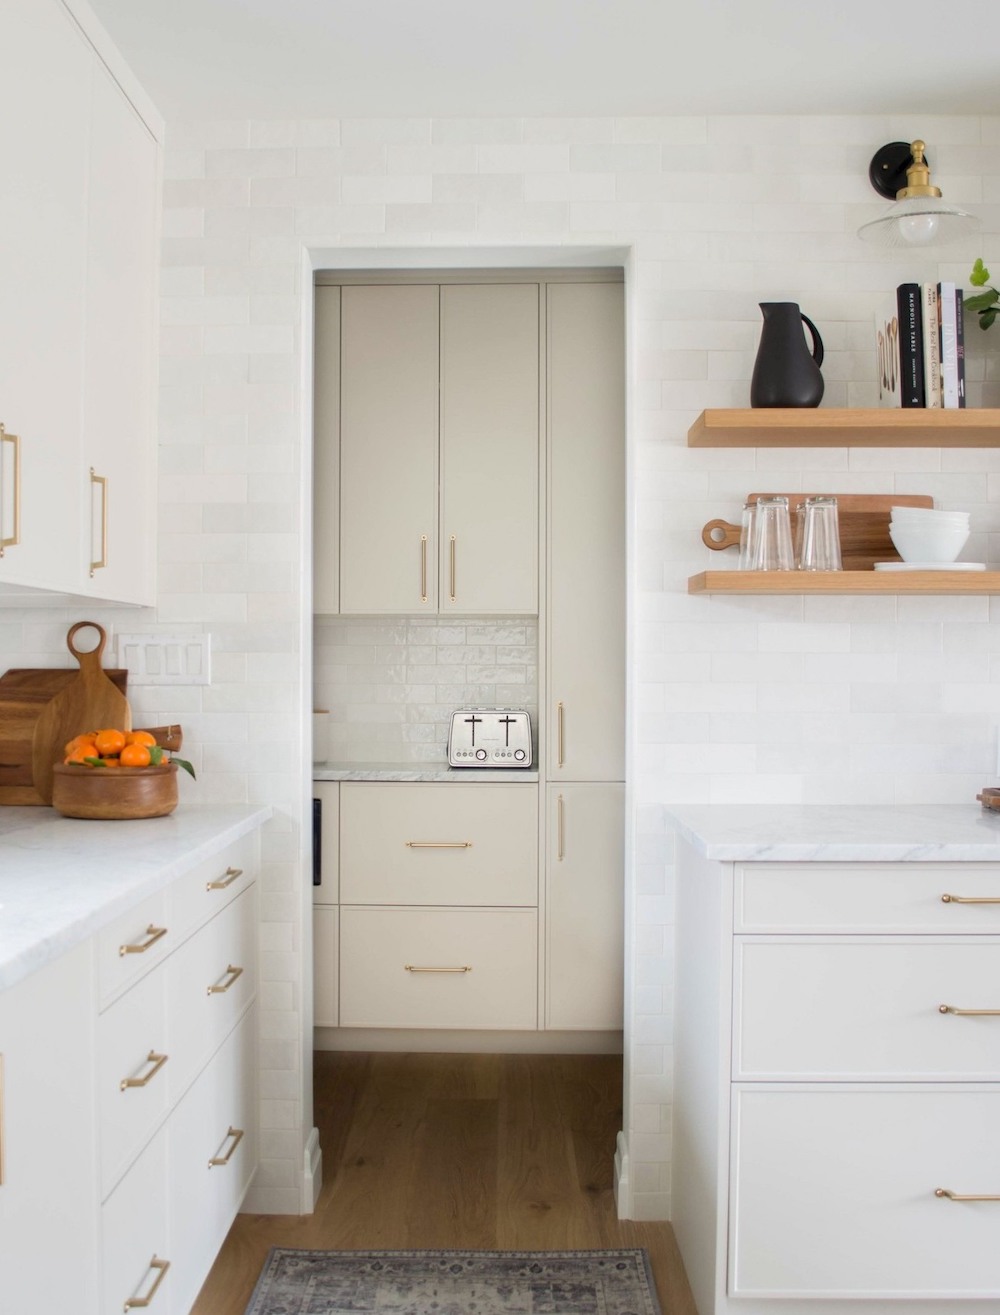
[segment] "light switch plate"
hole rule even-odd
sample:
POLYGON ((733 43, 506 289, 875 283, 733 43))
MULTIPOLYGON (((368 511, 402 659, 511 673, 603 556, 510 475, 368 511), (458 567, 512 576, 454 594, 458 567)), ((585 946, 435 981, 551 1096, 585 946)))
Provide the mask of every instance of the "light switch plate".
POLYGON ((155 634, 119 634, 117 638, 117 661, 119 666, 127 669, 129 682, 136 685, 209 685, 210 679, 211 635, 205 634, 178 636, 155 634))

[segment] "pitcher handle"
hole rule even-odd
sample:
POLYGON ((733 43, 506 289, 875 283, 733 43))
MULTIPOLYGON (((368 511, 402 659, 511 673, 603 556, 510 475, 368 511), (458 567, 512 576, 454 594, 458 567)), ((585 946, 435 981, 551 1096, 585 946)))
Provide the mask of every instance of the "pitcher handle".
POLYGON ((813 342, 813 359, 818 367, 822 365, 824 357, 824 346, 820 335, 816 327, 813 323, 805 314, 800 312, 801 318, 808 328, 810 332, 813 342))

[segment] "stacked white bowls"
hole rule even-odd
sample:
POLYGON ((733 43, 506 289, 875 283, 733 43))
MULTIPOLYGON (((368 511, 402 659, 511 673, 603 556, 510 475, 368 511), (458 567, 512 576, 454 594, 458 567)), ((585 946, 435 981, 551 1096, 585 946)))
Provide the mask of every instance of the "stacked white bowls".
POLYGON ((969 513, 928 508, 893 506, 891 510, 890 537, 901 558, 908 563, 940 564, 954 562, 967 541, 970 531, 969 513))

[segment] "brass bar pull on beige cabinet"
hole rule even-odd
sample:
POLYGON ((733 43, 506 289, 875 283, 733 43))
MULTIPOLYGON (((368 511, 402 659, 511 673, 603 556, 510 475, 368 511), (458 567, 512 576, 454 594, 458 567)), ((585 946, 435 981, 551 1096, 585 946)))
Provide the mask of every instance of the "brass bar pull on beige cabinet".
POLYGON ((948 893, 941 895, 941 902, 946 903, 976 905, 995 905, 1000 904, 1000 897, 988 897, 964 896, 948 893))
POLYGON ((90 475, 92 502, 92 519, 91 532, 93 537, 95 529, 99 531, 97 535, 99 546, 97 554, 90 562, 90 574, 91 578, 97 570, 108 567, 108 480, 106 476, 99 476, 91 466, 90 475), (100 494, 100 510, 99 517, 93 514, 93 497, 95 490, 100 494))
POLYGON ((126 1313, 134 1309, 147 1308, 151 1306, 159 1288, 170 1266, 170 1261, 159 1258, 154 1254, 149 1263, 148 1270, 155 1275, 154 1281, 144 1296, 127 1298, 123 1304, 123 1308, 126 1313))
POLYGON ((21 460, 19 436, 8 433, 0 422, 0 558, 4 556, 5 549, 16 546, 20 543, 21 519, 21 460), (10 446, 12 452, 9 476, 4 465, 4 445, 10 446), (8 505, 10 509, 9 517, 7 511, 8 505), (9 533, 5 532, 9 526, 9 533))
POLYGON ((245 1134, 244 1130, 229 1126, 224 1142, 231 1139, 231 1144, 224 1154, 212 1157, 208 1162, 208 1168, 226 1166, 231 1159, 245 1134))
POLYGON ((945 1015, 949 1015, 968 1017, 1000 1017, 1000 1009, 966 1009, 944 1004, 938 1006, 938 1012, 945 1015))
POLYGON ((935 1197, 957 1202, 1000 1202, 1000 1195, 978 1194, 960 1194, 944 1188, 937 1188, 934 1193, 935 1197))

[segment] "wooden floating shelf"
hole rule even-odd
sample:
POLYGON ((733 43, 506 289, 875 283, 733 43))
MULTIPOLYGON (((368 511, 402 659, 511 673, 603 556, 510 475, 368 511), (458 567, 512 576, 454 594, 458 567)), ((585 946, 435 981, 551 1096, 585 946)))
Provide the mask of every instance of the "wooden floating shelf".
POLYGON ((1000 571, 965 572, 961 571, 941 571, 885 572, 865 570, 857 571, 822 572, 777 571, 771 572, 705 571, 688 579, 688 594, 801 595, 805 594, 962 595, 1000 594, 1000 571))
POLYGON ((1000 409, 992 408, 950 410, 934 409, 741 408, 704 410, 688 431, 689 447, 837 447, 850 446, 883 447, 1000 447, 1000 409))

